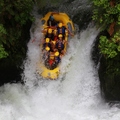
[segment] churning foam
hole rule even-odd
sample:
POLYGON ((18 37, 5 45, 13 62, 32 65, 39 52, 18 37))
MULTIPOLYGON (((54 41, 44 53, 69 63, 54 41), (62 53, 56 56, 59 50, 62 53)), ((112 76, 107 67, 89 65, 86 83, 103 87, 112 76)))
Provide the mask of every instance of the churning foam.
POLYGON ((35 24, 31 27, 31 38, 28 44, 28 48, 27 57, 25 61, 24 60, 24 65, 23 80, 26 82, 25 85, 17 84, 6 84, 0 88, 0 120, 120 120, 120 113, 118 108, 114 107, 110 108, 102 99, 100 94, 99 81, 98 74, 93 62, 91 59, 91 51, 93 43, 98 33, 97 29, 89 26, 85 31, 80 33, 80 39, 77 38, 77 35, 69 41, 69 45, 67 53, 63 58, 60 66, 61 72, 60 76, 59 76, 58 80, 54 81, 48 80, 44 80, 36 74, 36 70, 37 64, 36 64, 40 59, 40 54, 41 54, 39 46, 42 37, 39 19, 37 19, 35 24), (33 42, 34 38, 36 40, 33 42))

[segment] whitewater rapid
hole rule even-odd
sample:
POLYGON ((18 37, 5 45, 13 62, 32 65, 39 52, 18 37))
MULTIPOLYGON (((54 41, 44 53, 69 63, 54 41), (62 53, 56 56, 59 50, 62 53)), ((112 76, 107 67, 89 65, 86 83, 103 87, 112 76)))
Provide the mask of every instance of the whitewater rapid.
POLYGON ((91 51, 94 41, 96 37, 99 32, 93 25, 89 25, 87 29, 80 33, 80 38, 78 39, 77 35, 72 38, 69 42, 69 45, 67 53, 63 59, 61 65, 60 64, 61 73, 58 79, 54 81, 48 80, 44 80, 36 74, 37 63, 40 59, 40 55, 41 53, 39 45, 42 37, 39 19, 36 19, 36 21, 33 25, 30 32, 31 34, 31 38, 28 44, 28 48, 27 57, 24 63, 23 81, 25 81, 25 86, 19 83, 15 84, 6 84, 0 88, 0 120, 120 120, 120 111, 116 106, 111 107, 105 102, 101 96, 100 89, 100 85, 97 70, 91 58, 91 51))

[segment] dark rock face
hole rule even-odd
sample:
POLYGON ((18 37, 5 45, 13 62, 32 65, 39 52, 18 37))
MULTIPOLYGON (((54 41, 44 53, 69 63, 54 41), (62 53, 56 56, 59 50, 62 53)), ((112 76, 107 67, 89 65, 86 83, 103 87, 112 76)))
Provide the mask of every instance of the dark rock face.
POLYGON ((106 100, 111 101, 120 101, 120 92, 119 94, 120 88, 120 75, 114 75, 112 78, 111 75, 106 73, 108 64, 106 59, 103 57, 102 57, 100 61, 100 64, 99 71, 98 71, 101 84, 101 89, 104 93, 104 96, 106 100))
POLYGON ((21 48, 18 48, 19 53, 17 55, 13 55, 11 59, 11 56, 7 58, 1 59, 0 62, 0 86, 6 83, 15 83, 20 82, 22 83, 23 81, 21 79, 21 73, 23 72, 23 68, 22 70, 21 66, 23 63, 24 58, 25 60, 27 49, 27 44, 30 38, 30 34, 29 31, 32 23, 30 22, 32 21, 28 21, 28 23, 24 26, 23 30, 22 39, 23 40, 20 45, 21 47, 21 48), (24 53, 20 51, 21 49, 22 47, 24 50, 24 53), (15 57, 18 56, 20 57, 15 57))
POLYGON ((96 39, 94 43, 93 42, 93 47, 91 52, 92 56, 92 59, 97 67, 98 63, 99 64, 101 56, 98 46, 99 44, 99 38, 100 34, 99 34, 96 39))
POLYGON ((22 69, 21 69, 11 62, 12 61, 1 60, 0 64, 1 62, 0 67, 0 86, 6 83, 11 83, 21 81, 21 75, 20 75, 22 71, 22 69))
POLYGON ((79 32, 86 29, 88 25, 92 20, 91 15, 92 17, 92 12, 91 11, 81 10, 82 11, 78 13, 73 16, 73 22, 77 24, 79 28, 79 32))
MULTIPOLYGON (((119 94, 120 88, 120 75, 118 74, 119 75, 114 75, 114 77, 111 76, 111 74, 107 74, 107 68, 109 64, 109 61, 105 59, 105 57, 104 56, 100 54, 98 46, 99 42, 99 36, 102 35, 100 34, 105 35, 109 37, 108 33, 106 32, 102 32, 104 33, 100 33, 96 39, 94 43, 94 45, 92 51, 92 58, 95 63, 96 67, 99 63, 98 75, 99 74, 100 83, 101 93, 103 97, 104 97, 106 101, 120 101, 120 92, 119 94)), ((114 64, 116 64, 115 62, 114 64)))

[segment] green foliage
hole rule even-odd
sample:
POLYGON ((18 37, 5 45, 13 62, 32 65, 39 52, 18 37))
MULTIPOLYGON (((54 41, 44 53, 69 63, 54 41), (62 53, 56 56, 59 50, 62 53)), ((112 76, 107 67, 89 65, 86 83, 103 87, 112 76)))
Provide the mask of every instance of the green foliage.
POLYGON ((8 54, 5 50, 1 42, 2 41, 4 41, 3 35, 4 37, 7 33, 3 26, 3 24, 0 24, 0 41, 1 39, 0 44, 0 59, 3 58, 7 57, 8 55, 8 54))
POLYGON ((118 24, 120 24, 120 5, 119 0, 115 0, 115 4, 112 6, 111 7, 110 2, 113 0, 92 0, 93 2, 94 7, 92 19, 98 22, 96 23, 101 26, 102 26, 102 30, 104 30, 108 28, 110 24, 110 23, 115 22, 118 24))
POLYGON ((4 27, 3 28, 3 24, 0 24, 0 35, 4 34, 8 34, 7 33, 4 27))
POLYGON ((100 42, 99 46, 101 53, 105 55, 107 59, 108 58, 113 58, 117 56, 120 51, 120 31, 116 33, 111 39, 112 40, 107 39, 107 37, 105 36, 100 36, 100 42))
POLYGON ((25 44, 25 35, 26 25, 29 23, 27 22, 33 21, 33 15, 32 17, 31 12, 33 8, 33 1, 31 0, 17 0, 13 1, 9 0, 1 0, 0 5, 0 38, 0 59, 8 56, 8 54, 10 58, 15 58, 12 56, 18 56, 24 51, 22 46, 25 44))
POLYGON ((5 58, 9 55, 8 54, 4 49, 2 45, 0 45, 0 60, 1 58, 5 58))
POLYGON ((120 0, 91 0, 93 1, 93 5, 94 7, 92 19, 96 21, 98 26, 102 28, 101 31, 111 30, 110 32, 114 31, 115 32, 111 35, 109 39, 105 36, 100 36, 99 43, 100 52, 104 55, 104 57, 106 60, 106 71, 107 75, 111 76, 112 77, 117 76, 115 75, 120 75, 120 31, 119 27, 120 23, 120 0), (115 27, 114 24, 112 29, 112 25, 110 29, 110 27, 111 23, 115 23, 115 27))

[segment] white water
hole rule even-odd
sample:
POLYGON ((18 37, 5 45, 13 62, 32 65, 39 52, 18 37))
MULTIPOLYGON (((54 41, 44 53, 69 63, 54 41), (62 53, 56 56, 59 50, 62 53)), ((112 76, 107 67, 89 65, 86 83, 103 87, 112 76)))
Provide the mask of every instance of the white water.
POLYGON ((100 94, 99 81, 97 70, 94 65, 91 59, 91 53, 92 45, 98 32, 93 26, 90 26, 84 31, 80 34, 80 40, 76 36, 70 40, 68 51, 61 64, 61 73, 59 79, 55 81, 48 80, 44 80, 39 77, 35 73, 37 65, 36 63, 39 61, 40 50, 39 49, 39 42, 42 35, 40 33, 41 30, 39 26, 40 24, 37 19, 35 26, 33 25, 34 30, 31 30, 31 39, 28 45, 28 49, 27 58, 24 64, 24 69, 23 78, 26 83, 25 85, 17 84, 7 84, 0 88, 0 120, 120 120, 120 110, 114 106, 110 108, 107 103, 103 101, 100 94), (35 38, 36 38, 35 42, 30 42, 35 38))

